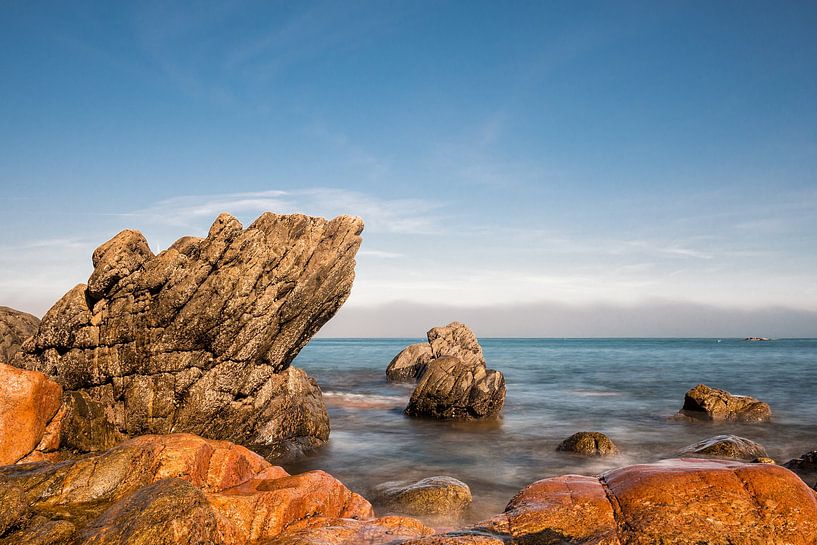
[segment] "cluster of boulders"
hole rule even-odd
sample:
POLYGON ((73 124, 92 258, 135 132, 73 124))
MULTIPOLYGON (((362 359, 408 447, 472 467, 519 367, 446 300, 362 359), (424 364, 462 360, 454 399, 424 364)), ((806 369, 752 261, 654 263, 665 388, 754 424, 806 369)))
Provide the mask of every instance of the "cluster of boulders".
POLYGON ((334 315, 350 293, 363 221, 343 215, 330 221, 319 218, 265 213, 246 229, 230 214, 219 215, 205 238, 184 237, 156 256, 140 232, 124 230, 93 252, 94 271, 87 282, 72 289, 48 311, 33 336, 23 343, 12 364, 52 377, 64 390, 65 414, 61 421, 64 447, 84 452, 101 451, 128 437, 154 433, 189 432, 209 438, 230 440, 272 457, 321 445, 329 436, 329 420, 317 383, 290 363, 319 328, 334 315))
POLYGON ((482 349, 474 332, 464 324, 456 321, 445 326, 432 328, 427 334, 428 342, 411 345, 400 352, 387 367, 386 374, 389 380, 405 380, 416 379, 417 383, 405 411, 405 415, 446 419, 484 419, 498 416, 504 405, 506 389, 504 376, 501 372, 487 368, 482 349))

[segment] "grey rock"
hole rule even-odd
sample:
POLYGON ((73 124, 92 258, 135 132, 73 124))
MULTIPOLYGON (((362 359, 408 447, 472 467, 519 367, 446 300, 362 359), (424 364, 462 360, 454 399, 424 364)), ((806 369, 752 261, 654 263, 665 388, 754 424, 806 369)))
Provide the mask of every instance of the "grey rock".
POLYGON ((433 358, 431 346, 426 342, 411 345, 402 350, 390 363, 387 368, 386 373, 387 379, 394 382, 417 380, 423 373, 428 363, 433 358))
POLYGON ((745 438, 733 435, 718 435, 688 446, 678 452, 678 456, 682 457, 687 456, 702 456, 750 461, 757 459, 769 458, 763 446, 755 442, 745 438))
POLYGON ((578 432, 566 439, 557 447, 557 451, 562 451, 591 456, 602 456, 618 454, 618 450, 614 443, 604 434, 599 432, 578 432))
POLYGON ((0 362, 10 362, 13 356, 18 352, 24 341, 35 334, 40 320, 36 317, 30 314, 13 309, 8 307, 0 306, 0 362))
POLYGON ((810 485, 811 485, 817 481, 817 450, 813 450, 804 454, 798 458, 787 461, 782 466, 794 472, 805 482, 810 485))
POLYGON ((724 390, 700 384, 686 392, 683 408, 679 411, 678 416, 702 420, 721 421, 757 422, 766 422, 770 421, 772 413, 768 404, 748 396, 734 395, 724 390))
POLYGON ((506 388, 504 377, 499 371, 487 369, 484 363, 474 363, 468 364, 453 356, 443 356, 429 362, 427 369, 418 383, 405 410, 405 415, 430 417, 442 419, 481 419, 497 416, 503 408, 506 388))
POLYGON ((472 503, 472 495, 468 485, 452 477, 444 476, 432 476, 416 482, 408 481, 391 481, 376 486, 374 492, 374 501, 390 512, 417 516, 430 515, 439 515, 458 516, 472 503))
MULTIPOLYGON (((125 230, 93 252, 94 270, 87 284, 74 287, 46 313, 35 336, 29 340, 11 363, 51 375, 69 395, 80 393, 84 412, 96 419, 76 448, 91 450, 108 448, 112 432, 122 437, 151 433, 189 432, 216 439, 229 439, 270 456, 292 453, 321 444, 329 437, 329 422, 318 385, 303 372, 289 366, 300 350, 348 298, 354 277, 354 256, 361 242, 362 220, 344 215, 330 221, 314 217, 265 213, 246 229, 233 217, 224 213, 216 219, 206 238, 185 237, 155 256, 139 231, 125 230), (103 414, 106 426, 97 419, 103 414)), ((64 434, 74 437, 80 418, 68 418, 64 434)))

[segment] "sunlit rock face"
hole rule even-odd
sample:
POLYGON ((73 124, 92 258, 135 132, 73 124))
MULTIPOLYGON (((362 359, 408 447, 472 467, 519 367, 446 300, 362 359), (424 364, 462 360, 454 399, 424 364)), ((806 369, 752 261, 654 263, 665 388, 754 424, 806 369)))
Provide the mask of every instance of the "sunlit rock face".
POLYGON ((48 311, 34 337, 26 342, 13 364, 48 374, 63 387, 71 414, 65 417, 63 435, 69 447, 89 452, 108 448, 125 437, 151 433, 191 432, 209 438, 230 440, 271 456, 293 453, 322 444, 329 436, 329 420, 317 384, 301 370, 289 366, 300 350, 348 298, 354 277, 355 254, 361 242, 362 220, 344 215, 330 221, 312 216, 263 214, 246 229, 230 214, 219 215, 205 238, 185 237, 155 256, 140 232, 124 230, 93 252, 94 270, 86 285, 77 285, 48 311))
POLYGON ((8 307, 0 306, 0 362, 9 362, 19 349, 25 340, 35 334, 39 323, 39 319, 32 315, 8 307))

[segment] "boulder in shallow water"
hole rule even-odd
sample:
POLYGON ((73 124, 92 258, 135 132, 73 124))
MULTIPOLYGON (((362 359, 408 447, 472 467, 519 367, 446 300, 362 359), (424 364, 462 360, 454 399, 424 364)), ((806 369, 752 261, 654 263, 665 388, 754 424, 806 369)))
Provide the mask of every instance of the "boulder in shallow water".
POLYGON ((566 439, 557 447, 557 451, 564 451, 589 456, 602 456, 618 454, 618 450, 614 443, 604 434, 599 432, 578 432, 566 439))
POLYGON ((460 322, 453 322, 445 326, 435 327, 427 332, 428 341, 434 358, 439 358, 445 356, 455 356, 467 365, 486 365, 482 349, 474 332, 467 326, 460 322))
POLYGON ((375 494, 374 499, 377 505, 382 505, 387 511, 410 515, 433 515, 458 516, 471 504, 472 496, 468 485, 454 478, 446 476, 432 476, 416 482, 406 481, 394 481, 383 483, 375 487, 375 494))
POLYGON ((503 408, 505 395, 505 378, 499 371, 487 369, 484 363, 480 364, 476 363, 467 364, 456 357, 445 356, 431 360, 413 392, 405 412, 406 415, 438 418, 443 419, 483 419, 497 416, 503 408))
POLYGON ((423 373, 428 363, 432 358, 432 353, 431 346, 426 342, 413 344, 404 349, 391 361, 386 370, 387 380, 395 382, 418 380, 423 373))
POLYGON ((771 418, 771 410, 768 404, 748 396, 734 395, 724 390, 707 386, 703 384, 699 384, 686 393, 683 408, 679 411, 678 416, 703 420, 720 421, 759 422, 768 422, 771 418))
POLYGON ((686 447, 679 451, 678 456, 683 457, 708 456, 714 457, 747 461, 751 461, 755 459, 767 459, 768 456, 763 446, 755 442, 745 438, 733 435, 719 435, 701 441, 686 447))
POLYGON ((224 213, 216 219, 206 238, 185 237, 155 256, 139 231, 125 230, 93 252, 94 270, 86 285, 79 284, 51 308, 41 322, 37 334, 28 341, 12 363, 50 375, 70 394, 79 394, 88 414, 103 415, 107 422, 78 430, 70 429, 82 419, 69 416, 64 420, 68 437, 86 435, 75 448, 90 451, 108 448, 112 433, 122 437, 182 431, 245 444, 270 457, 295 452, 322 444, 328 438, 329 422, 318 385, 302 371, 290 367, 292 360, 324 323, 332 317, 348 297, 354 277, 354 256, 361 242, 362 220, 344 215, 329 221, 312 216, 264 214, 245 229, 234 217, 224 213))
POLYGON ((38 325, 40 320, 33 315, 4 306, 0 306, 0 362, 9 362, 26 340, 37 332, 38 325))
POLYGON ((62 393, 61 387, 42 373, 24 370, 0 363, 0 465, 14 464, 37 448, 46 432, 46 428, 60 408, 62 393))

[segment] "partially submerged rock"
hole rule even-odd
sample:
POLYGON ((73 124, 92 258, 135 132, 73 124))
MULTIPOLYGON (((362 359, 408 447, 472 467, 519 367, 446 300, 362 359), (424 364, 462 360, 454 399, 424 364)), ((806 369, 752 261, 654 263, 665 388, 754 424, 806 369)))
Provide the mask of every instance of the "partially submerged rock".
POLYGON ((153 433, 190 432, 211 438, 226 439, 249 446, 266 455, 275 456, 319 445, 329 437, 329 421, 317 384, 303 372, 289 365, 316 331, 332 317, 349 295, 363 221, 343 215, 331 221, 313 217, 265 213, 246 229, 229 214, 219 215, 205 239, 185 237, 155 256, 139 231, 125 230, 93 252, 94 270, 86 285, 77 285, 48 311, 33 339, 28 340, 14 364, 50 375, 66 390, 70 414, 65 417, 63 436, 74 440, 70 447, 85 451, 103 450, 123 437, 153 433))
POLYGON ((768 404, 748 396, 734 395, 724 390, 700 384, 686 392, 683 408, 679 411, 678 416, 713 421, 767 422, 771 419, 771 410, 768 404))
POLYGON ((578 432, 566 439, 557 447, 557 451, 562 451, 591 456, 602 456, 618 454, 618 450, 614 443, 604 434, 599 432, 578 432))
POLYGON ((188 544, 193 543, 234 545, 257 542, 275 537, 291 526, 314 517, 367 519, 373 517, 370 504, 324 472, 315 471, 293 476, 243 447, 224 441, 206 440, 188 433, 161 436, 144 436, 124 442, 106 452, 55 464, 42 463, 0 467, 0 508, 0 534, 7 543, 26 543, 45 531, 62 537, 50 543, 115 544, 188 544))
POLYGON ((498 371, 487 369, 484 364, 473 363, 467 364, 455 357, 445 356, 433 360, 429 363, 425 372, 413 392, 405 412, 408 416, 419 416, 443 419, 482 419, 498 416, 504 404, 505 390, 505 381, 503 375, 498 371))
POLYGON ((313 518, 290 526, 284 535, 265 542, 259 545, 379 545, 402 543, 406 540, 433 534, 434 530, 425 526, 421 522, 411 518, 394 516, 387 516, 378 519, 362 521, 351 519, 313 518))
POLYGON ((390 512, 419 516, 430 515, 458 516, 471 504, 472 498, 471 491, 467 484, 452 477, 444 476, 433 476, 415 482, 407 481, 393 481, 380 484, 375 489, 374 502, 390 512))
POLYGON ((719 435, 701 441, 688 446, 679 451, 678 455, 682 457, 709 456, 713 457, 748 461, 752 461, 756 459, 768 459, 768 456, 763 446, 755 442, 745 438, 733 435, 719 435))
POLYGON ((40 320, 33 315, 4 306, 0 306, 0 362, 9 362, 20 348, 24 341, 35 334, 40 320))
POLYGON ((0 466, 14 463, 22 459, 38 448, 45 451, 54 450, 50 441, 40 447, 48 425, 54 418, 60 408, 62 393, 61 387, 42 373, 24 370, 0 363, 0 466))
POLYGON ((404 412, 410 416, 421 416, 445 419, 481 419, 497 416, 503 408, 505 395, 505 379, 501 372, 487 369, 482 350, 474 333, 465 324, 454 322, 446 326, 433 328, 427 334, 428 342, 409 346, 396 356, 386 371, 391 380, 416 376, 420 379, 404 412))
POLYGON ((397 354, 387 367, 386 372, 387 380, 395 382, 418 380, 425 371, 427 364, 433 358, 430 344, 424 342, 410 345, 397 354))
POLYGON ((817 460, 817 449, 804 454, 798 458, 790 460, 782 465, 795 473, 799 476, 807 483, 817 488, 817 460))

